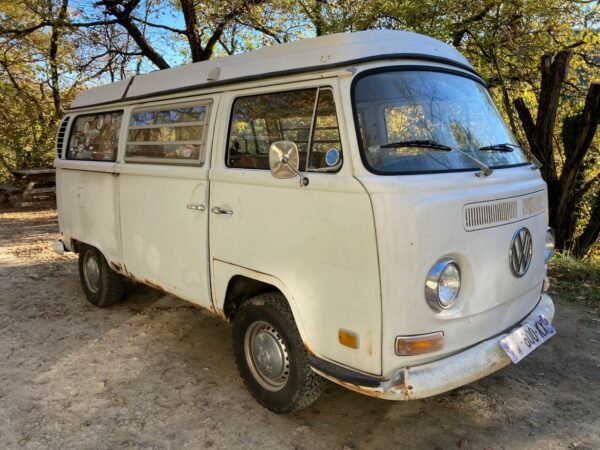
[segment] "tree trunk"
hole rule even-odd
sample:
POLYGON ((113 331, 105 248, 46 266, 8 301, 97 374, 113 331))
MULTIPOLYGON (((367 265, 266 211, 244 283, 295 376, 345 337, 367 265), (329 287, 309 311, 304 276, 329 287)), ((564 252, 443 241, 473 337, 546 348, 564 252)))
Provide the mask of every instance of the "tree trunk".
POLYGON ((600 235, 600 193, 596 193, 595 197, 593 201, 592 209, 589 220, 583 231, 574 241, 572 252, 575 257, 579 259, 583 258, 598 239, 600 235))
POLYGON ((50 38, 49 60, 50 78, 50 85, 52 93, 56 118, 60 118, 63 114, 60 85, 59 82, 58 55, 59 42, 62 31, 67 18, 67 12, 69 0, 63 0, 59 10, 58 15, 52 26, 52 30, 50 38))
MULTIPOLYGON (((542 81, 538 101, 538 113, 535 122, 522 97, 513 101, 532 152, 543 164, 542 174, 548 186, 549 210, 550 225, 555 229, 557 249, 565 249, 572 243, 577 217, 577 206, 584 192, 577 188, 582 184, 582 174, 584 159, 597 129, 600 118, 600 83, 595 83, 590 86, 584 108, 572 131, 574 139, 565 139, 565 162, 559 177, 555 161, 553 141, 561 89, 566 78, 572 54, 571 50, 563 50, 553 58, 549 55, 543 55, 541 63, 542 81)), ((581 248, 592 244, 587 241, 597 234, 593 224, 588 224, 589 230, 577 245, 581 248)))
POLYGON ((557 183, 561 192, 554 209, 554 223, 557 231, 556 238, 561 248, 565 248, 572 239, 573 228, 569 226, 569 216, 573 213, 572 209, 580 199, 576 198, 578 181, 585 157, 596 132, 600 118, 600 83, 595 83, 590 86, 579 122, 574 131, 576 137, 572 148, 565 152, 566 160, 557 183))
POLYGON ((552 59, 551 55, 543 55, 541 63, 541 69, 542 77, 539 97, 538 100, 538 112, 535 124, 534 133, 534 142, 530 144, 537 149, 531 151, 539 155, 539 159, 546 167, 545 173, 547 182, 556 181, 557 177, 553 148, 553 136, 560 97, 561 88, 566 78, 569 65, 572 55, 572 50, 562 50, 552 59))
POLYGON ((198 31, 198 21, 195 6, 193 0, 180 0, 181 7, 186 26, 186 32, 185 32, 189 45, 193 62, 201 61, 206 59, 202 48, 201 41, 198 31))

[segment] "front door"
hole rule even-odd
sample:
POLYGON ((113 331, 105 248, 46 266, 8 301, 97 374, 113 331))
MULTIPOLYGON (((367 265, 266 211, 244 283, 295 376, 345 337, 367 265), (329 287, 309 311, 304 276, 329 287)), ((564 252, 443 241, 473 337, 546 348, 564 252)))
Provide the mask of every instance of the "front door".
POLYGON ((266 87, 226 94, 222 99, 223 108, 219 122, 221 127, 229 125, 228 130, 218 133, 229 138, 215 149, 211 179, 210 241, 215 283, 215 299, 223 299, 227 286, 219 282, 225 270, 234 271, 243 268, 275 278, 288 289, 290 303, 305 344, 319 356, 373 373, 380 372, 380 343, 378 333, 381 321, 376 247, 372 213, 368 195, 352 174, 350 161, 345 159, 344 137, 339 130, 334 88, 337 80, 317 84, 309 82, 281 88, 266 87), (310 180, 308 186, 300 187, 299 178, 275 179, 269 171, 269 147, 280 140, 294 141, 300 151, 300 168, 310 180), (338 329, 352 330, 360 335, 362 344, 358 350, 342 346, 338 340, 338 329))
POLYGON ((121 225, 125 270, 139 281, 203 306, 209 306, 211 302, 208 267, 208 171, 210 132, 209 121, 216 103, 214 98, 198 100, 175 104, 171 103, 132 109, 129 120, 125 156, 117 171, 120 175, 121 197, 121 225))

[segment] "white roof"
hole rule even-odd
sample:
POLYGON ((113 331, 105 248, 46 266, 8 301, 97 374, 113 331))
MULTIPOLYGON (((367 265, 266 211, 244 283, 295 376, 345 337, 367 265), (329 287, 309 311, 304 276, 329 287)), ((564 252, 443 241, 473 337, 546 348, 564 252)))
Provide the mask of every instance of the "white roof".
POLYGON ((145 74, 78 93, 70 108, 77 108, 167 93, 173 91, 200 88, 205 86, 293 73, 324 70, 339 66, 354 64, 370 60, 389 58, 427 58, 455 64, 473 70, 469 62, 454 48, 442 42, 426 36, 409 32, 385 30, 371 30, 359 32, 335 34, 266 47, 259 50, 191 64, 145 74))

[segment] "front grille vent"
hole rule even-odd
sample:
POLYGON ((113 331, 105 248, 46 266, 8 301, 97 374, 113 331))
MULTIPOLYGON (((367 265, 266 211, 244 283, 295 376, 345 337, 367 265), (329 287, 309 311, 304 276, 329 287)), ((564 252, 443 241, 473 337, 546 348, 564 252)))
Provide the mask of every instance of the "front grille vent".
POLYGON ((475 205, 470 205, 465 208, 465 225, 468 230, 481 228, 482 227, 497 224, 506 223, 517 219, 517 200, 509 200, 507 201, 491 202, 475 205))
POLYGON ((539 214, 546 210, 546 194, 542 191, 517 197, 486 201, 477 203, 468 204, 464 206, 464 227, 466 231, 471 231, 498 226, 522 220, 539 214))
POLYGON ((523 216, 529 216, 543 210, 545 206, 545 198, 543 194, 540 194, 527 197, 523 200, 523 216))
POLYGON ((66 130, 68 125, 69 120, 69 116, 67 116, 62 121, 58 130, 56 140, 56 152, 58 159, 62 158, 64 143, 66 130))

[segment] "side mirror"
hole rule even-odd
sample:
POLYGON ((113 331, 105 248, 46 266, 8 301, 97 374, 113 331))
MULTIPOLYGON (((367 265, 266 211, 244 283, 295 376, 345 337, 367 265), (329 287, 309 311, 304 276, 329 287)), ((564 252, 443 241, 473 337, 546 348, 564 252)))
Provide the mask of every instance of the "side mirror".
POLYGON ((300 186, 304 186, 308 185, 309 181, 298 169, 299 167, 299 153, 297 145, 291 141, 278 141, 271 144, 269 154, 269 162, 271 173, 275 178, 282 179, 287 179, 296 176, 300 176, 300 186))

